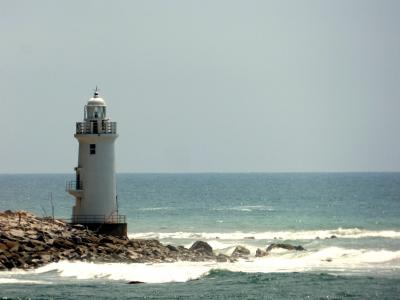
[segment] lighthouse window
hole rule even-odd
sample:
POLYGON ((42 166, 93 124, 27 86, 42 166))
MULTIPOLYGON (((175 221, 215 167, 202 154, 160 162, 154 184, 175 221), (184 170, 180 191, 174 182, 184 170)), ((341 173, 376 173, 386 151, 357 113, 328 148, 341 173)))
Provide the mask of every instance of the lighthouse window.
POLYGON ((96 153, 96 144, 90 144, 90 154, 93 155, 96 153))

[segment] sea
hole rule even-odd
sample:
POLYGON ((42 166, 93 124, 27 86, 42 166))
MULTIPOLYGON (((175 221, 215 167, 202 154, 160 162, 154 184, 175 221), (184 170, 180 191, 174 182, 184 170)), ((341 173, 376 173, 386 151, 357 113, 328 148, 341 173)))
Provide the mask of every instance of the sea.
MULTIPOLYGON (((201 262, 151 263, 142 264, 128 263, 94 263, 63 261, 49 264, 34 270, 15 270, 0 272, 0 299, 250 299, 400 299, 400 173, 203 173, 199 174, 117 174, 119 211, 127 217, 129 238, 159 239, 162 243, 189 247, 197 240, 207 241, 217 253, 230 254, 238 244, 244 246, 254 255, 257 248, 264 249, 272 243, 287 243, 304 246, 305 251, 289 251, 275 248, 267 257, 242 259, 234 263, 201 262), (141 281, 145 284, 127 284, 131 281, 141 281)), ((40 216, 50 216, 54 213, 57 218, 69 218, 74 199, 65 192, 65 182, 74 179, 72 174, 2 174, 0 178, 0 210, 24 210, 33 212, 40 216)))

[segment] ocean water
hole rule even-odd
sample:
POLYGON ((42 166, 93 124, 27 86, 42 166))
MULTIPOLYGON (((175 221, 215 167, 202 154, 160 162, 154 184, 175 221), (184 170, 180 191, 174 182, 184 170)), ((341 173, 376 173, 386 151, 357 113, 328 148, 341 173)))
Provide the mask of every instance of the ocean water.
MULTIPOLYGON (((214 174, 120 174, 116 177, 120 212, 127 216, 129 237, 134 238, 158 238, 164 243, 189 246, 196 240, 205 240, 219 253, 230 254, 236 245, 244 245, 254 254, 257 248, 263 248, 272 243, 281 242, 301 245, 307 250, 300 252, 274 250, 268 257, 243 260, 234 263, 195 263, 183 262, 159 264, 102 264, 62 261, 29 271, 12 271, 0 273, 0 297, 8 299, 75 299, 80 298, 117 299, 187 299, 346 299, 400 299, 400 173, 348 173, 214 174), (132 280, 147 282, 139 285, 127 285, 132 280)), ((62 218, 69 217, 74 200, 64 190, 65 182, 73 178, 73 174, 0 175, 0 210, 17 209, 32 211, 40 215, 51 215, 50 197, 52 197, 56 216, 62 218)))

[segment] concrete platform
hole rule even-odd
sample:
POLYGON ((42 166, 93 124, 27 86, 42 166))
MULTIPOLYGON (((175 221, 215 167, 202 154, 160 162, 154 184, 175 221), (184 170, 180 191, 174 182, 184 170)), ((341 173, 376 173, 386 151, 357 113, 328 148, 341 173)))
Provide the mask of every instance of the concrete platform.
POLYGON ((88 229, 98 233, 101 234, 116 236, 121 237, 127 237, 127 223, 81 223, 79 224, 84 226, 88 229))

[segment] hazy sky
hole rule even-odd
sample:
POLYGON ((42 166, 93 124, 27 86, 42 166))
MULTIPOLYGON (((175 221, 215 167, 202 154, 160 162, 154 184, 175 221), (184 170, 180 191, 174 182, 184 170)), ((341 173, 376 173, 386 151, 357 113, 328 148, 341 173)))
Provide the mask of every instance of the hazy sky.
POLYGON ((0 173, 31 172, 72 172, 76 165, 78 144, 74 138, 75 122, 83 119, 83 107, 97 84, 108 105, 109 118, 118 122, 119 137, 116 144, 118 172, 201 172, 350 171, 400 171, 400 1, 335 0, 251 1, 149 1, 0 1, 0 98, 1 110, 0 127, 0 173))

